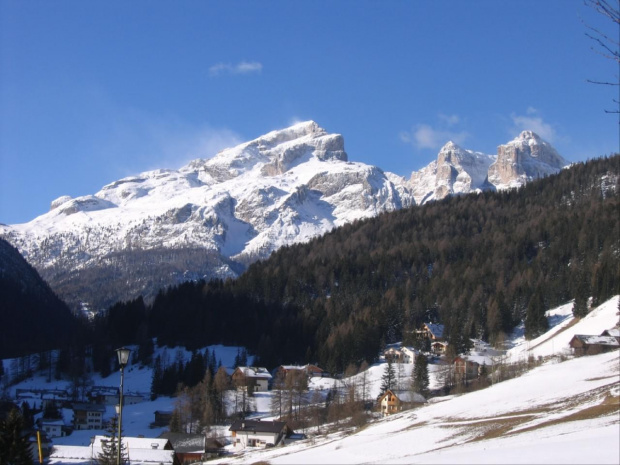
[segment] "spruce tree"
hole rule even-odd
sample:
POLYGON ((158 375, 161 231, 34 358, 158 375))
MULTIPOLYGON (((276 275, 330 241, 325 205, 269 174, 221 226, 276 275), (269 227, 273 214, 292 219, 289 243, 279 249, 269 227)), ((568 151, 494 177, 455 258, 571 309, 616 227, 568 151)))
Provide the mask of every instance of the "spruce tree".
POLYGON ((425 398, 428 394, 429 380, 428 361, 426 357, 422 354, 418 354, 415 359, 415 363, 414 368, 412 372, 412 391, 422 394, 425 398))
POLYGON ((395 384, 396 378, 394 369, 392 361, 388 358, 386 367, 385 367, 383 376, 382 377, 382 382, 380 392, 381 390, 381 394, 385 393, 389 389, 393 389, 395 384))
POLYGON ((17 408, 11 410, 5 420, 0 422, 0 464, 11 464, 28 465, 33 464, 33 459, 28 439, 28 435, 24 435, 24 419, 17 408))
MULTIPOLYGON (((111 420, 106 431, 105 439, 102 439, 101 444, 102 451, 98 454, 97 461, 97 465, 116 465, 118 457, 118 419, 115 415, 111 420)), ((125 446, 122 440, 123 433, 121 429, 121 463, 129 463, 128 456, 125 446)))
POLYGON ((546 309, 542 289, 538 287, 531 298, 527 308, 525 322, 525 338, 528 340, 534 339, 548 330, 548 322, 545 313, 546 309))

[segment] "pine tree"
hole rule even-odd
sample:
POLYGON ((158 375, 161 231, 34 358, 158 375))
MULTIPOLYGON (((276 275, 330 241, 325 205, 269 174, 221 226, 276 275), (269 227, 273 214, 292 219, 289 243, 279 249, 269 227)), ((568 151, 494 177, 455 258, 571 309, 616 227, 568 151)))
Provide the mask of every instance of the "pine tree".
POLYGON ((33 460, 28 439, 28 435, 24 435, 24 420, 18 409, 12 409, 5 420, 0 423, 0 464, 11 464, 28 465, 33 464, 33 460))
MULTIPOLYGON (((116 465, 118 458, 118 417, 113 416, 106 431, 106 438, 102 439, 101 446, 102 450, 100 454, 98 455, 97 460, 98 465, 116 465)), ((121 429, 121 463, 129 463, 126 447, 122 440, 123 434, 121 429)))
POLYGON ((425 398, 428 394, 429 380, 428 361, 426 357, 422 354, 418 354, 415 359, 414 371, 412 371, 412 391, 422 394, 425 398))
POLYGON ((582 318, 586 316, 588 312, 588 300, 589 288, 586 276, 581 267, 578 267, 574 284, 574 302, 572 312, 575 318, 582 318))
POLYGON ((534 339, 544 333, 548 328, 548 322, 545 313, 546 309, 542 289, 538 287, 531 298, 527 308, 525 322, 525 338, 528 340, 534 339))
POLYGON ((391 359, 388 359, 387 364, 384 370, 384 373, 382 377, 382 382, 380 391, 382 395, 384 393, 389 389, 393 389, 395 384, 396 378, 394 368, 391 359))

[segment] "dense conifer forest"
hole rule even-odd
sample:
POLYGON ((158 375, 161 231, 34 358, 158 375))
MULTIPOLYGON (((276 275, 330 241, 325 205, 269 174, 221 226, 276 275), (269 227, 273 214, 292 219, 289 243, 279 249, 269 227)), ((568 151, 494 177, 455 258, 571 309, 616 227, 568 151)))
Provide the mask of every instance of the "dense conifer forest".
POLYGON ((345 226, 308 243, 283 248, 264 261, 253 264, 237 281, 189 282, 160 292, 150 306, 139 300, 115 305, 96 323, 98 340, 116 344, 139 343, 156 336, 159 344, 184 344, 190 348, 219 343, 244 345, 258 356, 259 363, 272 367, 285 362, 317 362, 332 371, 341 371, 351 362, 374 359, 382 344, 400 340, 411 341, 414 330, 426 321, 443 323, 453 352, 464 350, 473 336, 500 345, 504 336, 523 320, 527 338, 535 337, 546 329, 545 310, 573 299, 584 303, 591 295, 595 305, 620 291, 619 155, 576 164, 555 176, 537 180, 520 189, 452 197, 437 202, 389 213, 345 226))
POLYGON ((14 247, 4 240, 0 238, 0 359, 61 347, 73 340, 74 335, 78 337, 78 323, 66 305, 62 302, 42 279, 34 268, 30 266, 14 247))

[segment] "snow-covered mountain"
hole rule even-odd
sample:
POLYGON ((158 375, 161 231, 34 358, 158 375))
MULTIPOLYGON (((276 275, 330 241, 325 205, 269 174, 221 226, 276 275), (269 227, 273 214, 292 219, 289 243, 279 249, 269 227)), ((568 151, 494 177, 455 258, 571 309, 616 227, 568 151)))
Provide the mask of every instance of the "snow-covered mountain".
POLYGON ((151 297, 159 288, 189 279, 234 276, 249 262, 266 257, 279 247, 305 241, 351 221, 410 206, 414 203, 412 194, 398 176, 385 173, 377 167, 348 161, 342 136, 328 133, 310 120, 282 130, 271 132, 257 139, 223 151, 208 160, 198 159, 177 170, 156 170, 125 178, 105 186, 97 194, 74 198, 64 196, 53 201, 49 212, 25 224, 0 227, 0 235, 13 243, 61 296, 75 308, 81 303, 93 304, 100 309, 116 300, 133 298, 142 292, 151 297), (103 301, 92 296, 94 288, 107 296, 103 301))
POLYGON ((410 180, 416 202, 422 204, 432 200, 438 200, 452 194, 461 194, 473 192, 479 189, 487 188, 487 175, 489 167, 496 161, 494 156, 463 149, 451 141, 442 147, 436 160, 417 172, 412 173, 410 180))
POLYGON ((440 151, 436 161, 418 171, 412 173, 409 184, 417 203, 422 204, 432 200, 438 200, 453 194, 464 194, 487 189, 500 190, 522 186, 534 179, 558 172, 569 163, 547 142, 531 131, 523 131, 518 137, 504 145, 500 145, 497 150, 497 155, 489 155, 464 149, 449 141, 440 151))
POLYGON ((14 245, 61 297, 74 309, 99 310, 119 301, 132 299, 141 294, 148 299, 162 288, 188 280, 235 277, 252 261, 265 258, 279 247, 309 240, 349 222, 455 194, 462 194, 483 189, 500 189, 522 185, 530 179, 556 172, 567 163, 551 146, 529 130, 499 149, 497 157, 467 150, 449 142, 442 148, 436 161, 406 179, 373 166, 348 161, 342 135, 328 133, 311 120, 266 135, 221 152, 209 159, 198 159, 177 170, 160 169, 121 179, 105 186, 96 194, 74 198, 63 196, 51 202, 51 211, 24 224, 0 226, 0 235, 14 245))

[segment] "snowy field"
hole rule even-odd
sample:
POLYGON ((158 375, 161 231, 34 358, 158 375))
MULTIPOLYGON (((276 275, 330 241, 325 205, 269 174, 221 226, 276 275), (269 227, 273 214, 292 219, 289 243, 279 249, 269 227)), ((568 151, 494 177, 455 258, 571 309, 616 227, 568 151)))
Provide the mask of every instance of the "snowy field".
MULTIPOLYGON (((531 356, 549 358, 544 364, 519 377, 476 392, 455 396, 433 398, 426 406, 381 419, 350 436, 339 433, 324 435, 269 450, 250 450, 237 457, 229 456, 217 463, 253 463, 262 460, 271 463, 592 463, 620 463, 620 351, 559 362, 570 354, 568 343, 574 334, 597 334, 618 324, 618 296, 591 311, 583 320, 573 320, 571 303, 546 312, 551 330, 535 340, 527 341, 522 337, 522 328, 517 328, 510 339, 505 361, 522 361, 531 356)), ((125 406, 123 413, 123 425, 126 436, 158 437, 166 428, 149 428, 156 410, 173 410, 174 398, 161 397, 156 400, 125 406)), ((125 371, 125 390, 149 393, 152 374, 151 369, 129 366, 125 371)), ((17 388, 68 388, 68 382, 53 380, 48 384, 43 376, 37 376, 8 389, 12 396, 17 388)), ((89 445, 92 436, 104 431, 75 431, 70 436, 54 439, 54 445, 89 445)), ((366 373, 371 398, 378 396, 385 363, 376 363, 366 373)), ((257 393, 255 399, 256 417, 270 419, 271 393, 257 393)), ((210 346, 224 366, 232 367, 238 347, 210 346)), ((313 378, 309 390, 325 393, 339 381, 330 378, 313 378)), ((188 361, 192 354, 182 349, 160 349, 155 354, 166 354, 171 362, 181 357, 188 361)), ((94 385, 119 386, 121 375, 117 372, 104 379, 94 375, 92 381, 94 385)), ((412 366, 395 364, 397 379, 408 383, 412 366)), ((430 364, 431 388, 440 387, 440 365, 430 364)), ((64 410, 65 424, 71 424, 71 410, 64 410)), ((106 412, 106 419, 115 415, 111 405, 106 412)), ((5 371, 10 372, 11 360, 4 360, 5 371)), ((227 427, 222 427, 220 433, 227 436, 227 427)))

